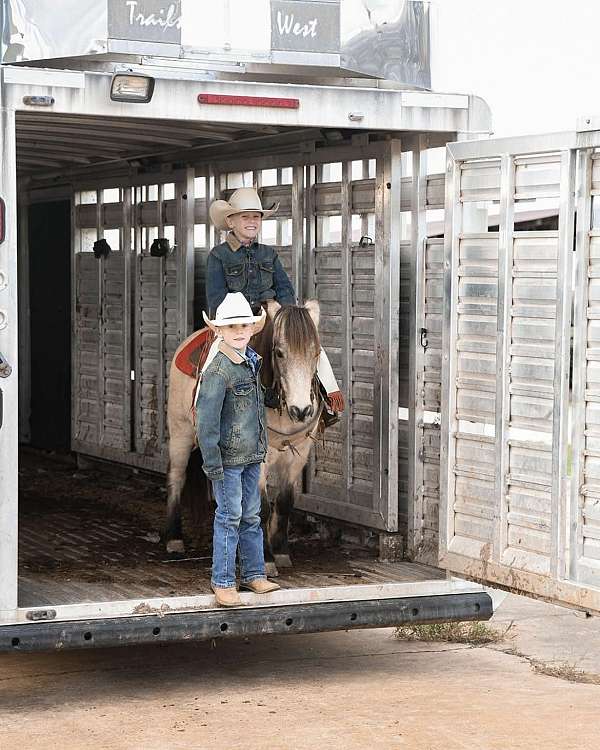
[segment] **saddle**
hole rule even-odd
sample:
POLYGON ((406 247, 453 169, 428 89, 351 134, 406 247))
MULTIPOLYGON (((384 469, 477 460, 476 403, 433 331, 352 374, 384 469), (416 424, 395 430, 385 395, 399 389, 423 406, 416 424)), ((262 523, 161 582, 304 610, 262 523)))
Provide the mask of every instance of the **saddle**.
POLYGON ((184 348, 180 351, 175 360, 175 364, 178 370, 192 378, 196 379, 205 362, 212 344, 216 336, 209 327, 205 327, 196 332, 184 348))

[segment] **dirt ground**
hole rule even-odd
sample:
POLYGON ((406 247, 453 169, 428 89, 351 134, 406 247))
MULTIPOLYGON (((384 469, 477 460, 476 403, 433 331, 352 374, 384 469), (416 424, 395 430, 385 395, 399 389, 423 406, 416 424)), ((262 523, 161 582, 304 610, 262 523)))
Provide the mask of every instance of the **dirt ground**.
POLYGON ((506 640, 483 647, 466 644, 398 641, 391 629, 294 636, 268 636, 258 639, 62 653, 0 655, 0 748, 38 750, 59 742, 62 750, 173 750, 186 749, 300 750, 317 748, 447 750, 480 748, 484 750, 597 750, 600 738, 600 673, 600 620, 510 595, 500 606, 494 619, 500 632, 511 626, 506 640))

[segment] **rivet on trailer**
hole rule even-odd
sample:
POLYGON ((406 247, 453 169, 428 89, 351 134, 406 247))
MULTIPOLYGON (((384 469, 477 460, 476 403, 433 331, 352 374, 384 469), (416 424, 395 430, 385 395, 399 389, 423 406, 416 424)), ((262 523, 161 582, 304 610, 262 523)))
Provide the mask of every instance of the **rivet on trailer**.
POLYGON ((56 29, 56 16, 34 1, 4 4, 1 96, 1 195, 5 208, 0 256, 0 341, 3 408, 0 435, 0 649, 66 648, 279 632, 306 632, 449 620, 488 619, 492 601, 480 586, 449 578, 426 564, 437 563, 440 427, 444 287, 443 238, 428 236, 428 225, 444 207, 445 174, 428 172, 428 157, 452 140, 484 136, 490 129, 489 109, 475 96, 430 93, 427 3, 405 3, 397 17, 380 17, 380 9, 355 18, 346 2, 296 2, 294 22, 285 19, 286 3, 247 2, 248 18, 226 18, 228 3, 213 3, 210 22, 195 3, 174 3, 175 10, 121 2, 63 4, 69 33, 56 29), (285 588, 263 600, 244 594, 246 608, 225 614, 215 608, 203 560, 171 562, 147 530, 154 522, 135 515, 129 490, 135 482, 157 495, 160 484, 151 478, 165 471, 167 373, 175 347, 200 323, 206 255, 217 239, 207 217, 208 203, 245 184, 258 187, 265 203, 281 202, 277 219, 265 225, 263 239, 275 245, 302 299, 317 297, 321 306, 321 335, 350 404, 342 422, 317 446, 303 479, 297 507, 322 535, 342 533, 346 548, 298 537, 295 569, 281 577, 285 588), (79 469, 27 447, 53 449, 63 444, 78 457, 79 469), (393 42, 412 34, 414 58, 400 57, 393 42), (60 474, 61 490, 51 489, 60 474))

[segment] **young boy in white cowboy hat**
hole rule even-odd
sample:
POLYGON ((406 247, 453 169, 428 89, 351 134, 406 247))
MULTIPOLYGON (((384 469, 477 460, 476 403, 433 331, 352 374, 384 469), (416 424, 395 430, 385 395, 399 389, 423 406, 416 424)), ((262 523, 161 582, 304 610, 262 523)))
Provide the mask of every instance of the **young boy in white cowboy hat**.
POLYGON ((259 488, 260 467, 265 458, 267 450, 266 422, 260 376, 261 357, 249 346, 250 339, 264 324, 266 313, 256 317, 242 292, 227 294, 212 320, 203 313, 206 323, 217 335, 202 370, 196 397, 196 419, 198 444, 202 454, 204 471, 211 482, 217 506, 214 523, 211 585, 220 606, 234 607, 242 604, 236 586, 236 553, 239 549, 241 576, 240 587, 262 595, 280 587, 266 579, 260 511, 261 502, 259 488))
MULTIPOLYGON (((273 299, 283 305, 296 304, 296 295, 290 280, 281 263, 274 248, 257 241, 263 220, 273 215, 278 209, 278 204, 267 210, 263 209, 259 194, 252 188, 240 188, 231 195, 229 201, 217 200, 212 203, 209 210, 211 220, 217 229, 228 232, 226 240, 212 249, 208 259, 206 281, 206 294, 210 312, 214 311, 228 292, 242 292, 255 312, 266 300, 273 299)), ((319 360, 317 374, 327 394, 327 403, 334 415, 332 421, 337 421, 335 414, 344 410, 344 400, 326 354, 322 349, 319 360)))

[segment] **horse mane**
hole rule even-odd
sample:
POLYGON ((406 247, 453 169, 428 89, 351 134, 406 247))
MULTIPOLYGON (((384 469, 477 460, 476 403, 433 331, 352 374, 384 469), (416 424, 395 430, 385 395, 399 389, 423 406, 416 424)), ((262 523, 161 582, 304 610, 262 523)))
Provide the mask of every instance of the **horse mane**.
POLYGON ((273 384, 273 370, 271 353, 273 345, 273 320, 268 316, 265 324, 261 332, 252 338, 251 343, 251 347, 262 357, 262 364, 260 373, 260 377, 262 385, 267 388, 271 388, 273 384))
POLYGON ((271 387, 273 382, 272 350, 274 338, 278 336, 284 337, 289 351, 293 353, 306 353, 313 352, 316 357, 320 350, 319 334, 309 311, 304 306, 285 305, 278 310, 272 319, 268 317, 262 332, 252 339, 252 346, 262 358, 261 381, 265 387, 271 387))

